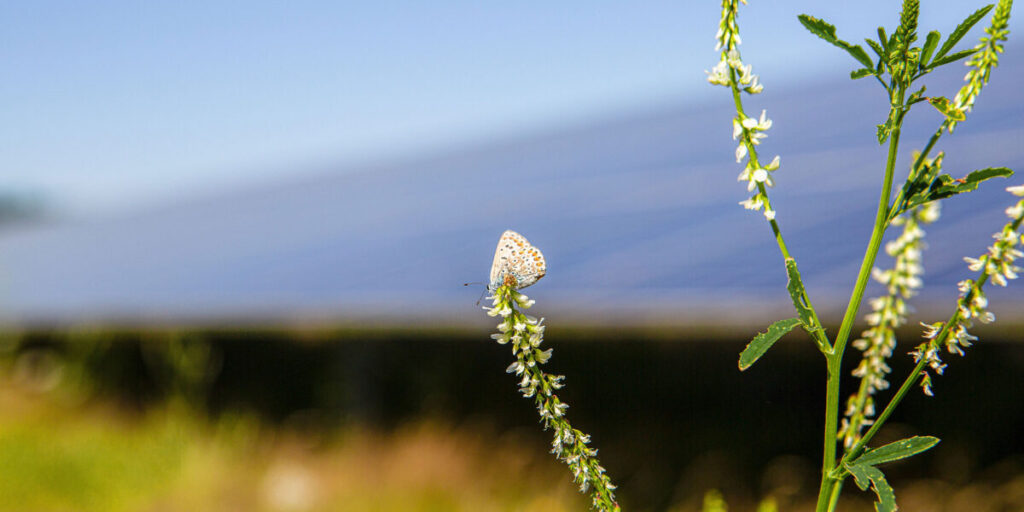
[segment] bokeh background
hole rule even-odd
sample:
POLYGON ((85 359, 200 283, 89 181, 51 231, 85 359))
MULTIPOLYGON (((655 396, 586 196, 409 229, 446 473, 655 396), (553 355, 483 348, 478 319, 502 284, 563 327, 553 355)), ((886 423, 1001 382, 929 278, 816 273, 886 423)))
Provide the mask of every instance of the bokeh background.
MULTIPOLYGON (((551 457, 531 403, 517 396, 507 348, 488 341, 495 324, 476 304, 485 279, 499 234, 515 228, 546 253, 550 273, 528 291, 547 324, 553 371, 566 375, 570 420, 593 437, 626 510, 697 510, 706 490, 720 489, 734 510, 744 510, 771 496, 783 510, 807 510, 816 491, 825 365, 807 337, 794 332, 746 374, 736 370, 736 356, 754 333, 791 313, 780 256, 762 219, 735 204, 746 197, 732 154, 730 97, 703 79, 718 58, 713 49, 719 9, 717 3, 647 2, 643 4, 415 2, 181 2, 166 4, 109 1, 8 3, 0 6, 0 166, 0 510, 534 510, 585 510, 564 468, 551 457)), ((885 154, 873 135, 888 106, 877 83, 847 79, 853 60, 802 30, 795 15, 808 13, 834 22, 843 38, 856 42, 898 19, 898 1, 752 3, 741 11, 744 55, 767 88, 747 103, 775 120, 763 151, 783 156, 774 194, 780 221, 812 297, 834 331, 869 235, 885 154)), ((936 382, 936 398, 911 395, 878 440, 928 433, 944 440, 928 454, 894 466, 889 475, 905 510, 1019 510, 1024 500, 1024 385, 1024 285, 990 292, 997 323, 976 329, 982 341, 936 382)), ((908 370, 918 322, 945 319, 967 270, 961 258, 980 254, 1003 222, 1011 180, 944 202, 942 220, 928 227, 925 286, 893 362, 895 380, 908 370)), ((1024 164, 1024 105, 1017 85, 1024 77, 1024 46, 1014 41, 1021 23, 1013 18, 1007 51, 970 118, 940 144, 948 173, 1024 164)), ((925 3, 920 26, 947 33, 977 5, 925 3)), ((922 146, 940 119, 925 106, 912 112, 903 136, 907 150, 922 146)), ((964 70, 956 64, 925 79, 930 93, 953 96, 964 70)), ((870 510, 870 499, 851 488, 844 510, 870 510)))

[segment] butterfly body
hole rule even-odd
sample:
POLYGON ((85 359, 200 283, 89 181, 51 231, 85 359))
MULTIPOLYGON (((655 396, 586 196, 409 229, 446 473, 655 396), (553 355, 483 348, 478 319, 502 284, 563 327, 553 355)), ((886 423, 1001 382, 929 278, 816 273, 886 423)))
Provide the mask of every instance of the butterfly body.
POLYGON ((546 274, 546 262, 541 251, 530 244, 525 237, 514 231, 508 229, 502 235, 497 246, 490 273, 490 283, 487 290, 493 291, 502 286, 509 286, 515 289, 525 288, 535 283, 546 274))

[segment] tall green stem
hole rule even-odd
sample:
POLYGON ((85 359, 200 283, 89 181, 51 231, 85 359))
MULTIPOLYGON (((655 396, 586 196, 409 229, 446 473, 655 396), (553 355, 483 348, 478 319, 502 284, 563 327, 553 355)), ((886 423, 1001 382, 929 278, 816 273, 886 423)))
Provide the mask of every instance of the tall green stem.
POLYGON ((864 293, 888 223, 891 191, 902 121, 902 106, 905 92, 901 89, 897 95, 898 99, 891 108, 895 109, 893 128, 890 134, 889 145, 882 190, 880 196, 873 231, 858 274, 855 286, 831 351, 826 354, 827 371, 826 406, 822 468, 822 478, 816 510, 818 512, 824 512, 831 509, 835 502, 831 498, 841 480, 832 474, 836 463, 836 450, 838 438, 838 420, 839 398, 842 357, 858 310, 862 302, 864 293))

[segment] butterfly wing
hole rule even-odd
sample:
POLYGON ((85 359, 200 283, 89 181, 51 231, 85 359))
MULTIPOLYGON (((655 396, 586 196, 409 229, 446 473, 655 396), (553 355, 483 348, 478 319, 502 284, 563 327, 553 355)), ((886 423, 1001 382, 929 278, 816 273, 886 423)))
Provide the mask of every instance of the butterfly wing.
POLYGON ((506 230, 502 235, 497 245, 489 277, 490 284, 488 288, 494 290, 502 284, 504 277, 508 272, 510 261, 514 255, 515 239, 519 234, 510 230, 506 230))
POLYGON ((508 230, 502 234, 497 247, 490 274, 490 284, 489 289, 495 289, 503 284, 508 276, 513 278, 517 289, 524 288, 533 284, 546 274, 546 262, 540 250, 532 246, 525 237, 514 231, 508 230))

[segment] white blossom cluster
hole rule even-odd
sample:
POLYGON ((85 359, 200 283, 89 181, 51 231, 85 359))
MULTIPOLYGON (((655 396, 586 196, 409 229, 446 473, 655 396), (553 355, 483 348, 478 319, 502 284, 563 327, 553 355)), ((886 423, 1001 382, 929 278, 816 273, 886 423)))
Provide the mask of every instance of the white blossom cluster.
MULTIPOLYGON (((999 1, 993 15, 991 25, 984 29, 987 35, 982 37, 976 51, 966 63, 971 68, 963 79, 967 82, 952 100, 952 107, 965 114, 971 110, 975 101, 983 86, 988 82, 992 69, 998 65, 999 54, 1003 51, 1002 42, 1006 41, 1009 31, 1007 27, 1012 1, 999 1)), ((956 120, 951 119, 946 123, 951 134, 957 124, 956 120)))
POLYGON ((539 366, 550 360, 552 349, 541 350, 545 328, 542 320, 523 313, 516 308, 527 309, 536 302, 509 286, 500 286, 490 298, 493 306, 484 308, 489 316, 503 318, 497 327, 499 332, 490 336, 500 344, 511 344, 516 361, 509 365, 506 371, 521 377, 519 388, 524 397, 533 398, 545 429, 551 428, 554 432, 551 452, 568 465, 581 492, 590 492, 594 509, 605 511, 619 511, 613 492, 615 488, 596 457, 597 450, 589 447, 590 436, 571 426, 565 416, 568 405, 560 400, 554 391, 563 387, 564 376, 554 375, 543 372, 539 366))
POLYGON ((759 83, 759 76, 752 73, 752 65, 744 65, 737 49, 733 48, 722 53, 722 59, 709 71, 705 71, 709 84, 732 87, 734 83, 733 71, 736 73, 735 80, 737 88, 751 94, 757 94, 763 91, 763 85, 759 83))
POLYGON ((938 201, 921 205, 894 220, 893 225, 903 225, 903 230, 898 238, 887 243, 885 250, 894 260, 894 267, 887 270, 873 269, 873 278, 885 286, 888 294, 870 300, 872 312, 864 317, 870 327, 862 333, 860 338, 852 342, 853 346, 863 352, 862 359, 852 374, 861 379, 860 388, 849 399, 839 433, 848 449, 860 438, 862 429, 872 424, 875 413, 874 394, 889 387, 886 377, 892 370, 887 363, 896 345, 895 329, 905 324, 907 314, 910 309, 906 302, 915 295, 923 283, 920 276, 923 272, 922 255, 925 244, 923 240, 925 233, 920 225, 933 223, 941 214, 938 201))
MULTIPOLYGON (((951 354, 964 355, 963 349, 969 347, 977 338, 968 332, 975 319, 985 324, 994 321, 994 315, 987 310, 988 302, 983 290, 984 284, 989 280, 998 286, 1006 286, 1009 280, 1016 279, 1022 269, 1014 263, 1017 258, 1024 257, 1024 253, 1017 247, 1024 244, 1024 237, 1019 228, 1024 218, 1024 199, 1020 199, 1014 206, 1007 208, 1006 213, 1011 220, 1000 232, 993 235, 996 241, 989 247, 986 253, 977 258, 965 257, 969 270, 982 273, 976 280, 968 279, 957 283, 960 293, 956 312, 948 323, 922 324, 925 328, 924 336, 928 341, 920 345, 912 353, 916 362, 925 361, 931 370, 941 375, 945 367, 939 354, 942 346, 951 354)), ((930 374, 923 370, 921 385, 925 394, 932 395, 930 374)), ((1014 195, 1024 197, 1024 185, 1006 188, 1014 195)))
POLYGON ((749 210, 762 211, 766 219, 773 222, 777 213, 772 209, 766 193, 766 187, 775 186, 771 173, 778 169, 780 160, 777 155, 768 165, 761 165, 755 148, 767 136, 766 131, 771 128, 772 122, 763 110, 759 118, 749 117, 744 113, 739 95, 741 91, 756 95, 764 90, 757 75, 753 74, 751 65, 746 65, 742 62, 738 46, 741 42, 736 18, 740 3, 746 4, 745 0, 722 0, 722 14, 718 31, 716 35, 716 50, 721 51, 720 61, 707 74, 707 80, 712 84, 731 88, 737 105, 737 115, 733 120, 733 139, 738 141, 735 153, 737 163, 742 163, 745 157, 749 159, 737 180, 747 182, 747 189, 754 195, 738 204, 749 210))

